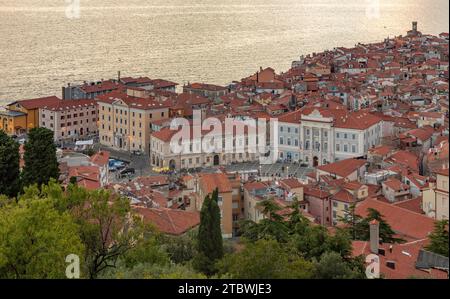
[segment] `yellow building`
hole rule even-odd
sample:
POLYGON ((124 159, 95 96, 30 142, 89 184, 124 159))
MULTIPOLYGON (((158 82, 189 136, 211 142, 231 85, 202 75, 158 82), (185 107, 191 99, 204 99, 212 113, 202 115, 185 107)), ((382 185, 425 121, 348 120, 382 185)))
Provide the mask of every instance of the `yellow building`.
POLYGON ((220 209, 221 217, 221 229, 223 238, 231 238, 233 235, 233 195, 237 195, 235 188, 241 189, 231 182, 228 175, 223 173, 213 173, 211 174, 202 174, 199 176, 195 201, 195 210, 200 211, 202 207, 204 199, 207 195, 212 193, 218 187, 218 205, 220 209))
POLYGON ((139 94, 128 88, 127 93, 116 91, 103 95, 97 97, 99 117, 98 127, 100 143, 113 148, 130 152, 137 151, 149 154, 150 143, 151 123, 159 120, 168 118, 168 107, 170 107, 170 103, 157 100, 149 95, 139 94))
POLYGON ((435 171, 436 177, 436 183, 429 183, 429 188, 423 191, 422 208, 426 215, 437 220, 449 219, 449 170, 448 166, 444 169, 440 169, 435 171))
POLYGON ((333 226, 337 225, 341 223, 340 219, 345 218, 348 213, 350 206, 351 205, 363 200, 368 197, 368 187, 356 181, 351 182, 347 182, 342 185, 339 191, 333 194, 331 201, 331 217, 333 226))
POLYGON ((21 112, 17 111, 5 110, 4 111, 0 111, 0 130, 4 130, 7 134, 12 135, 19 135, 25 133, 26 129, 26 113, 21 112))
POLYGON ((17 120, 17 126, 12 128, 20 133, 25 133, 21 131, 28 131, 33 128, 39 127, 39 119, 40 121, 39 112, 39 108, 43 108, 49 105, 53 105, 58 103, 62 100, 55 96, 46 97, 40 98, 23 100, 14 102, 7 105, 7 110, 14 112, 20 112, 25 114, 25 120, 23 120, 19 117, 17 120), (25 121, 25 123, 22 122, 25 121))

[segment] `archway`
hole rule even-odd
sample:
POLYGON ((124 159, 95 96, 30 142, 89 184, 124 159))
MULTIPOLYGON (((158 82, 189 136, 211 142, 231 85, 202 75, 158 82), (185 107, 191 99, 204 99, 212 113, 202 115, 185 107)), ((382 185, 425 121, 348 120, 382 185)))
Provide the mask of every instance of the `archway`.
POLYGON ((176 164, 175 159, 174 161, 173 159, 169 161, 169 168, 170 170, 174 170, 176 168, 176 164))
POLYGON ((219 155, 214 155, 213 160, 213 162, 214 166, 218 166, 220 164, 220 160, 219 155))
POLYGON ((313 167, 317 167, 319 163, 319 160, 317 156, 314 156, 313 159, 313 167))

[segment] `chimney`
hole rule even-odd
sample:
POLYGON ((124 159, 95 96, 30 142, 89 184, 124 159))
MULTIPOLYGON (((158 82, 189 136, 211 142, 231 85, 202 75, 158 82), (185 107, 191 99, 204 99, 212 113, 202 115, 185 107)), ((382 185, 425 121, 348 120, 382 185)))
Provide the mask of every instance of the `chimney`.
POLYGON ((120 71, 118 71, 118 81, 119 83, 121 78, 120 77, 120 74, 121 76, 120 71))
POLYGON ((379 252, 379 222, 375 219, 370 222, 370 251, 375 254, 378 254, 379 252))
POLYGON ((62 99, 65 100, 65 88, 63 85, 62 90, 62 99))

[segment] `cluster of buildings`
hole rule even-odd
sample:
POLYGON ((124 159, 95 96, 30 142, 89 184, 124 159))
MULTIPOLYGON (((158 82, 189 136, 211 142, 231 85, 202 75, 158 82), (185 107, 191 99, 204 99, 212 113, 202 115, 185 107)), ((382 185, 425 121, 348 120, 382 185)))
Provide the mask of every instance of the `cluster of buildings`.
MULTIPOLYGON (((74 157, 67 153, 60 160, 65 168, 63 181, 74 177, 87 188, 107 188, 129 198, 134 208, 145 220, 153 223, 165 234, 181 235, 199 224, 199 215, 204 197, 218 187, 222 234, 225 239, 239 235, 239 221, 244 220, 260 221, 266 217, 259 203, 270 198, 281 207, 279 214, 289 213, 293 200, 297 198, 302 213, 311 223, 333 229, 340 226, 351 205, 355 205, 357 214, 365 216, 369 207, 378 210, 398 235, 407 241, 403 244, 386 244, 379 241, 377 223, 371 224, 371 241, 354 241, 354 255, 377 253, 381 258, 381 271, 388 278, 405 278, 411 276, 439 278, 448 276, 446 271, 430 262, 432 254, 424 250, 435 221, 449 218, 448 63, 449 34, 444 32, 437 36, 422 34, 415 23, 405 36, 397 36, 378 43, 358 44, 351 48, 341 47, 300 57, 287 72, 277 73, 271 68, 261 68, 254 74, 225 86, 192 82, 177 89, 176 83, 160 79, 122 77, 115 79, 64 87, 62 98, 52 97, 19 101, 9 104, 6 111, 0 111, 0 128, 11 134, 22 134, 34 127, 46 127, 53 131, 56 143, 68 138, 79 140, 95 135, 103 146, 126 152, 141 152, 149 157, 149 167, 169 168, 178 174, 141 177, 125 182, 112 183, 108 181, 108 153, 101 152, 92 157, 74 157), (247 176, 225 170, 227 165, 242 162, 257 162, 262 154, 245 152, 251 142, 245 133, 218 132, 217 142, 224 144, 229 139, 244 152, 172 152, 170 143, 177 131, 170 128, 171 120, 181 117, 188 120, 192 130, 196 113, 203 119, 212 117, 221 122, 230 117, 242 121, 249 119, 277 120, 277 161, 315 169, 303 180, 289 174, 285 177, 247 176)), ((190 138, 188 148, 201 147, 202 137, 212 132, 201 127, 201 135, 190 138)))

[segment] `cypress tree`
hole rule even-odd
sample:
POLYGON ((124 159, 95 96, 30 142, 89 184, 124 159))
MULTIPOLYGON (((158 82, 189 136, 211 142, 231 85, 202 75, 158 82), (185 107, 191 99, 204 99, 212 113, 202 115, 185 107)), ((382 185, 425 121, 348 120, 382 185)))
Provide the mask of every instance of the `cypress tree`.
POLYGON ((218 205, 218 190, 216 187, 211 196, 207 195, 203 203, 200 215, 200 225, 197 239, 198 253, 194 260, 194 267, 207 275, 211 275, 217 272, 215 264, 217 261, 223 257, 223 243, 221 229, 220 209, 218 205))
POLYGON ((53 140, 53 133, 51 130, 44 128, 34 128, 30 130, 29 135, 28 134, 29 139, 25 144, 25 150, 24 157, 25 165, 23 171, 23 186, 28 186, 36 183, 39 187, 43 184, 47 184, 51 178, 58 180, 59 174, 59 170, 56 155, 56 146, 53 140))
POLYGON ((6 134, 4 131, 0 130, 0 194, 3 194, 9 197, 16 197, 20 189, 19 166, 19 144, 6 134))
POLYGON ((439 220, 441 221, 436 221, 434 226, 434 230, 430 236, 430 244, 425 248, 428 250, 435 253, 448 257, 449 255, 449 237, 448 224, 448 220, 439 220))

